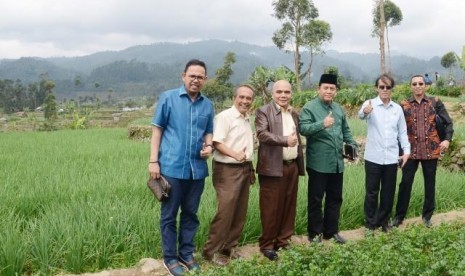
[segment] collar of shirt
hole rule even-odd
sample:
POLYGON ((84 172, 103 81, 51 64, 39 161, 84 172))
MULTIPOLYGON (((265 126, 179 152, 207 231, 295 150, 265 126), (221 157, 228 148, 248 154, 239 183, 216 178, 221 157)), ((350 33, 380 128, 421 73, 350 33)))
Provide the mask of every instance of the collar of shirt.
POLYGON ((283 112, 289 112, 289 114, 292 110, 292 106, 289 105, 286 110, 285 108, 284 108, 275 103, 276 108, 280 111, 283 112))
POLYGON ((330 103, 328 103, 324 101, 319 97, 318 98, 319 101, 318 102, 327 109, 331 110, 332 108, 332 102, 330 103))
MULTIPOLYGON (((381 100, 379 96, 377 97, 373 100, 374 104, 374 105, 378 105, 379 106, 384 105, 383 101, 381 100)), ((386 106, 392 106, 393 104, 392 105, 392 101, 390 98, 388 105, 386 106)))
MULTIPOLYGON (((186 90, 184 84, 181 88, 180 86, 179 92, 179 96, 181 97, 184 96, 189 97, 189 96, 186 90)), ((197 96, 195 101, 202 100, 204 97, 201 93, 200 91, 197 96)))
MULTIPOLYGON (((425 97, 424 95, 420 102, 426 101, 427 102, 431 101, 430 100, 427 96, 426 98, 426 94, 425 97)), ((411 97, 407 100, 411 103, 416 102, 416 99, 413 97, 411 97)))
POLYGON ((244 118, 245 121, 250 121, 250 117, 248 113, 247 113, 244 115, 238 111, 236 107, 234 105, 231 107, 234 117, 236 118, 240 118, 238 117, 244 118))

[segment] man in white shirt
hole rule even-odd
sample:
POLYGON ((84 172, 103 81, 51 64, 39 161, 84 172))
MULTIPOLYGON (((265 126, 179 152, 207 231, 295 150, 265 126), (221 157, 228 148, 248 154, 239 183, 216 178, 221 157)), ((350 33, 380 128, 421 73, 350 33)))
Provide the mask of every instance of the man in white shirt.
POLYGON ((380 226, 385 233, 389 230, 389 220, 393 205, 396 186, 396 180, 398 163, 402 167, 408 160, 410 153, 410 144, 408 140, 406 123, 402 108, 391 100, 391 96, 392 90, 395 84, 393 79, 390 75, 383 74, 374 82, 378 93, 378 97, 365 101, 358 113, 359 118, 367 121, 367 134, 365 152, 364 154, 366 178, 365 183, 366 192, 364 205, 365 219, 365 226, 369 232, 380 226), (399 157, 399 141, 404 154, 399 157), (378 197, 380 198, 378 207, 378 197))
POLYGON ((247 85, 241 85, 235 90, 233 106, 215 116, 213 138, 213 143, 216 150, 213 155, 213 184, 216 191, 218 204, 217 212, 211 224, 209 236, 203 252, 203 257, 207 260, 222 266, 228 264, 230 258, 238 257, 234 250, 238 243, 245 223, 249 196, 249 187, 253 183, 255 176, 252 163, 254 150, 253 139, 253 134, 248 113, 252 103, 254 95, 253 88, 247 85))

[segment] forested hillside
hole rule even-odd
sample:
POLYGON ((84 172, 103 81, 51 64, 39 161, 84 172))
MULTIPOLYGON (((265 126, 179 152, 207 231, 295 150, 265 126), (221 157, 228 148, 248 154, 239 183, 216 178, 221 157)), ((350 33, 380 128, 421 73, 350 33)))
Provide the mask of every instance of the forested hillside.
MULTIPOLYGON (((228 51, 236 54, 236 62, 232 67, 234 71, 231 81, 235 84, 246 81, 250 73, 259 65, 274 68, 284 65, 293 68, 293 60, 292 53, 287 53, 274 47, 263 47, 235 41, 231 42, 216 40, 207 40, 188 44, 165 43, 131 47, 121 51, 105 51, 82 57, 24 58, 13 60, 0 60, 0 80, 20 80, 25 85, 47 79, 54 81, 56 85, 55 90, 59 98, 76 98, 80 92, 84 95, 112 91, 115 97, 137 97, 147 95, 153 96, 167 89, 180 85, 180 75, 187 60, 193 58, 203 59, 207 63, 209 78, 214 77, 214 73, 223 63, 224 56, 228 51)), ((332 66, 338 67, 340 74, 354 83, 363 82, 372 82, 379 71, 379 60, 377 54, 343 53, 333 51, 327 51, 326 55, 316 57, 313 65, 312 84, 316 81, 325 68, 332 66)), ((434 57, 428 61, 405 56, 393 55, 390 60, 393 74, 398 82, 404 81, 411 75, 415 73, 435 72, 446 73, 441 66, 439 57, 434 57)), ((309 57, 304 53, 302 57, 304 64, 309 63, 309 57)), ((308 77, 304 82, 304 87, 310 83, 308 77)))

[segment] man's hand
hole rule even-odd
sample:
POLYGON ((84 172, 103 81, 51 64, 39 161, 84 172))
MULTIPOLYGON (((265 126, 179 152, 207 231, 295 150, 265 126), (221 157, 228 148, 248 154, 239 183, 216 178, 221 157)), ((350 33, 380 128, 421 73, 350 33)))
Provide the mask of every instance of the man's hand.
POLYGON ((400 168, 403 168, 407 162, 409 158, 410 154, 405 154, 401 156, 400 155, 400 160, 402 160, 402 162, 400 166, 400 168))
POLYGON ((158 162, 156 163, 149 163, 149 174, 152 179, 159 179, 160 177, 160 167, 158 162))
POLYGON ((450 142, 447 140, 443 140, 445 141, 442 141, 439 145, 441 152, 443 152, 447 151, 448 147, 449 149, 450 142))
POLYGON ((334 123, 334 118, 332 116, 332 111, 330 111, 328 115, 324 118, 323 123, 325 127, 326 128, 327 128, 331 127, 334 123))
POLYGON ((289 137, 288 135, 287 141, 288 147, 293 147, 297 145, 298 141, 298 139, 295 127, 293 127, 293 131, 289 137))
POLYGON ((201 158, 206 159, 208 159, 211 155, 213 151, 213 146, 209 145, 207 146, 204 142, 202 145, 202 150, 201 148, 200 154, 201 158))
POLYGON ((364 114, 368 115, 368 114, 372 112, 373 108, 373 106, 371 104, 371 100, 369 100, 369 102, 367 106, 363 109, 364 114))
POLYGON ((235 153, 232 157, 236 160, 240 162, 245 162, 247 157, 246 152, 246 147, 244 147, 241 151, 235 152, 235 153))

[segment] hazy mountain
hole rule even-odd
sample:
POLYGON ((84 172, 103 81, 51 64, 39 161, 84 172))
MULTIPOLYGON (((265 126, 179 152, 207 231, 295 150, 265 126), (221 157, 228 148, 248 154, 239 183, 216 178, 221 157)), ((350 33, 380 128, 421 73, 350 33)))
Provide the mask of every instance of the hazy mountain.
MULTIPOLYGON (((234 74, 231 80, 235 83, 245 82, 256 66, 261 65, 272 68, 284 65, 293 69, 293 55, 280 50, 275 47, 263 47, 236 41, 230 42, 215 40, 208 40, 183 44, 175 43, 160 43, 149 45, 134 46, 121 51, 105 51, 81 57, 43 58, 23 58, 15 60, 0 60, 0 79, 19 79, 25 83, 37 81, 45 74, 57 84, 56 93, 99 92, 106 91, 110 89, 118 94, 131 95, 144 95, 157 93, 170 88, 179 86, 181 73, 187 60, 194 58, 204 60, 207 64, 209 77, 214 77, 216 69, 222 66, 224 58, 227 52, 233 52, 236 56, 236 62, 233 66, 234 74)), ((316 82, 323 70, 329 66, 337 66, 341 75, 355 82, 373 82, 379 72, 379 55, 375 54, 345 53, 330 50, 324 55, 317 56, 313 63, 312 83, 316 82)), ((439 58, 435 57, 428 61, 401 55, 393 55, 390 60, 392 70, 397 82, 406 81, 411 74, 428 72, 434 75, 435 70, 444 73, 439 58)), ((307 54, 303 52, 302 59, 305 68, 309 60, 307 54)))

